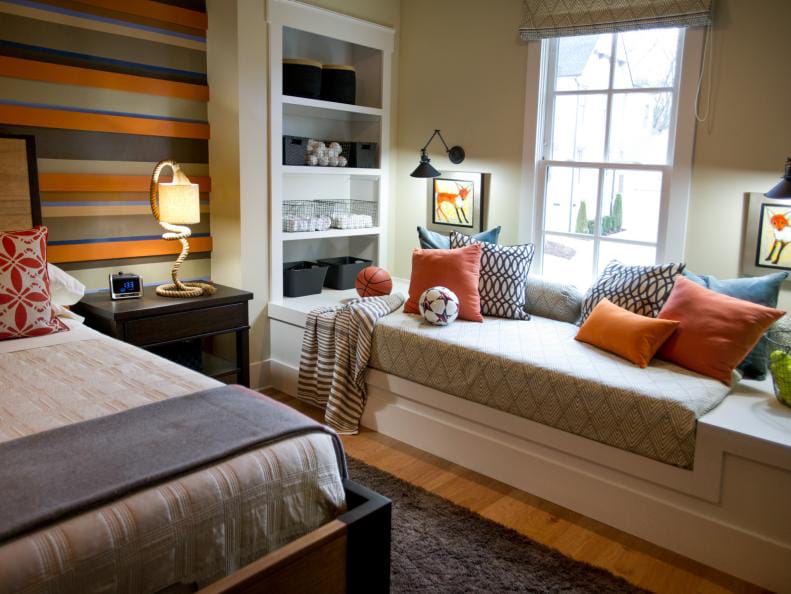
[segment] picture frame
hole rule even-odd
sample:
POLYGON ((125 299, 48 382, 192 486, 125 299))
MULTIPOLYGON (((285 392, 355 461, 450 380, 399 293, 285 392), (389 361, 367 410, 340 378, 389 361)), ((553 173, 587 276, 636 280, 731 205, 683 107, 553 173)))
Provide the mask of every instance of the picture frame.
POLYGON ((473 172, 443 172, 439 177, 429 179, 427 203, 427 228, 436 231, 448 234, 452 229, 465 234, 478 233, 484 230, 485 174, 473 172))
POLYGON ((769 198, 760 193, 746 193, 745 198, 744 228, 742 250, 741 273, 748 276, 759 276, 778 271, 791 271, 791 201, 769 198))

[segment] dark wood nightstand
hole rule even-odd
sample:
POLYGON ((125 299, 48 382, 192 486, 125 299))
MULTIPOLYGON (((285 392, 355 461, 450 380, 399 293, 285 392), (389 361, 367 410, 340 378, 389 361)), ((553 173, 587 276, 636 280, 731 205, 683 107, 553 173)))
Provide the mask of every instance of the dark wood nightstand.
POLYGON ((154 287, 145 287, 143 298, 112 301, 109 292, 104 292, 87 295, 71 309, 76 313, 85 317, 87 326, 120 340, 161 354, 161 349, 167 345, 195 341, 222 334, 235 333, 236 360, 232 362, 202 351, 202 374, 217 378, 235 375, 238 383, 249 387, 248 302, 253 297, 252 293, 218 285, 215 295, 195 298, 169 298, 157 296, 154 287))

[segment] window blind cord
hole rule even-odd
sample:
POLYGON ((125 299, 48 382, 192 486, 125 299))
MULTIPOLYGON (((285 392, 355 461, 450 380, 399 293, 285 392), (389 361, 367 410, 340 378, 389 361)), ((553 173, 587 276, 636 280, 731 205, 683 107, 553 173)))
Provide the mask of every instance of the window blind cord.
POLYGON ((712 69, 711 60, 713 41, 713 27, 711 23, 707 27, 704 44, 702 65, 697 84, 695 103, 695 117, 698 122, 704 123, 709 115, 712 90, 711 85, 712 69), (700 108, 700 98, 704 76, 706 79, 706 84, 707 90, 705 104, 705 112, 701 115, 700 108))

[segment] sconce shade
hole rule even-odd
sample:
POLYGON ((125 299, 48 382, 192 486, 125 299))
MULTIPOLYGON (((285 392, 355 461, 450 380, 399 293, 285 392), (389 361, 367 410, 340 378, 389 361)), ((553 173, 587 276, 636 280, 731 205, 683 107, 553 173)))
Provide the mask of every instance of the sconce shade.
POLYGON ((428 163, 421 162, 411 174, 412 177, 419 178, 432 178, 440 176, 440 172, 428 163))
POLYGON ((430 163, 430 160, 425 150, 421 150, 421 154, 420 163, 410 175, 416 178, 432 178, 440 176, 440 172, 433 167, 430 163))
POLYGON ((182 225, 194 224, 200 222, 200 202, 199 185, 190 183, 187 178, 187 183, 174 179, 173 183, 158 183, 158 192, 160 216, 161 221, 173 224, 182 225))
POLYGON ((786 161, 784 175, 780 182, 778 183, 765 194, 766 197, 775 198, 791 198, 791 156, 786 161))

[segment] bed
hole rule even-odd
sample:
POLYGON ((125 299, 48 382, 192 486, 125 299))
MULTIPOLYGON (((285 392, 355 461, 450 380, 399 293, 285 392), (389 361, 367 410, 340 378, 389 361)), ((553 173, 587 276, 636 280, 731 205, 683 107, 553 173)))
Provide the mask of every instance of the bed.
MULTIPOLYGON (((390 501, 343 477, 331 436, 323 433, 309 433, 250 450, 58 520, 40 528, 0 542, 0 592, 168 592, 203 588, 208 592, 296 591, 317 590, 328 592, 387 590, 389 578, 390 501)), ((65 319, 69 331, 30 338, 0 341, 0 444, 219 386, 219 382, 138 348, 93 331, 74 319, 65 319)), ((4 165, 2 171, 15 171, 14 191, 5 192, 0 229, 41 222, 35 183, 25 188, 17 169, 4 165)), ((24 168, 32 181, 35 177, 31 137, 0 138, 0 156, 25 157, 24 168)), ((66 453, 62 456, 64 464, 81 464, 66 453)), ((3 179, 0 187, 12 187, 3 179)))

